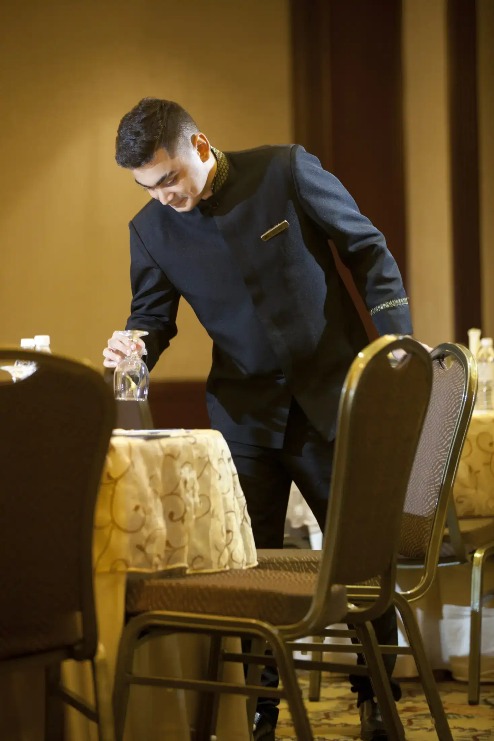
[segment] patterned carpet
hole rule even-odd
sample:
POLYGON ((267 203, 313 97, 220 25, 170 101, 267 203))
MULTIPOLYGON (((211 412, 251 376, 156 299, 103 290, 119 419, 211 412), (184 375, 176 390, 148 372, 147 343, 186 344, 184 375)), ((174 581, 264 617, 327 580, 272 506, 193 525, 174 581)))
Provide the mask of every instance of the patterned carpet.
MULTIPOLYGON (((346 741, 359 738, 359 719, 354 697, 350 691, 347 681, 342 678, 323 674, 323 680, 321 698, 320 702, 307 702, 314 735, 316 741, 346 741)), ((466 685, 447 678, 439 683, 440 691, 449 722, 454 741, 479 741, 494 740, 494 684, 481 685, 481 700, 479 706, 469 706, 466 693, 466 685)), ((406 680, 401 683, 403 694, 402 700, 398 704, 399 714, 405 728, 407 741, 435 741, 437 737, 433 729, 428 707, 418 681, 406 680)), ((281 705, 276 738, 282 741, 296 741, 291 722, 290 714, 284 701, 281 705)), ((307 675, 301 672, 301 682, 305 697, 307 697, 307 675)))

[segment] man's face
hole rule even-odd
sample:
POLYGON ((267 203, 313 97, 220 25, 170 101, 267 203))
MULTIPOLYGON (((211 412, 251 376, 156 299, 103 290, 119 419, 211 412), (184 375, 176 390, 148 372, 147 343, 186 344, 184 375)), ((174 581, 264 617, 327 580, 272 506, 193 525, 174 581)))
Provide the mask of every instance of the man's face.
POLYGON ((210 148, 209 142, 203 134, 199 133, 193 136, 190 143, 182 147, 172 158, 164 148, 160 148, 149 163, 143 166, 132 170, 136 182, 147 190, 151 197, 181 213, 190 211, 198 204, 200 200, 211 195, 211 184, 216 168, 216 160, 210 148))

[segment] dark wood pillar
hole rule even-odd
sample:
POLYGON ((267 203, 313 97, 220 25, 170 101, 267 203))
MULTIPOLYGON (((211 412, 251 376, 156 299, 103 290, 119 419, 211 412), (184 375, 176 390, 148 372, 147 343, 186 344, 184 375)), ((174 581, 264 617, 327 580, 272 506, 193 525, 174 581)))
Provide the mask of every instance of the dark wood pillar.
MULTIPOLYGON (((354 196, 360 208, 384 234, 402 273, 406 287, 407 262, 403 119, 401 0, 291 0, 295 139, 319 157, 322 163, 338 177, 354 196)), ((450 153, 451 177, 455 340, 465 342, 468 328, 482 325, 480 234, 479 213, 479 154, 478 150, 476 0, 449 0, 446 4, 448 48, 450 153)), ((340 270, 357 304, 359 300, 346 271, 340 270)))
POLYGON ((479 158, 478 145, 476 0, 448 0, 447 9, 449 88, 449 109, 452 221, 455 340, 467 342, 467 330, 471 327, 482 327, 480 232, 479 201, 479 158))
POLYGON ((320 158, 323 165, 332 171, 352 193, 361 209, 383 232, 404 276, 406 268, 402 87, 401 40, 401 0, 311 0, 291 0, 292 22, 294 124, 296 140, 320 158))
MULTIPOLYGON (((320 158, 322 164, 339 178, 355 198, 361 211, 384 233, 390 250, 397 261, 406 285, 406 228, 405 215, 402 92, 401 33, 401 0, 291 0, 294 116, 295 140, 320 158)), ((362 314, 370 335, 375 333, 346 270, 340 267, 340 271, 362 314)))

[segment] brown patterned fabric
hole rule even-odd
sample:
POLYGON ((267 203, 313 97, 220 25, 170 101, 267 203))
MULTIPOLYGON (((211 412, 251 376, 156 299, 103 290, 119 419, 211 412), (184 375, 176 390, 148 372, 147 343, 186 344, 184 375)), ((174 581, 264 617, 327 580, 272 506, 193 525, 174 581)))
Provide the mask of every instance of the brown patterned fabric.
MULTIPOLYGON (((240 570, 211 574, 189 575, 181 579, 157 579, 149 577, 130 581, 127 588, 126 609, 128 613, 135 614, 153 610, 170 610, 189 613, 212 614, 258 619, 275 625, 289 624, 299 621, 307 612, 313 597, 315 585, 315 574, 303 573, 270 572, 257 567, 249 570, 240 570)), ((335 621, 341 618, 346 612, 346 596, 344 587, 333 585, 331 592, 331 600, 335 621)))
POLYGON ((319 570, 321 551, 307 549, 288 548, 284 549, 260 549, 257 551, 258 563, 258 568, 263 569, 276 570, 297 572, 313 574, 319 570))
POLYGON ((217 161, 217 170, 211 186, 212 192, 214 195, 222 188, 228 176, 229 168, 228 159, 224 153, 212 146, 211 148, 217 161))
POLYGON ((446 367, 439 359, 433 362, 433 389, 427 415, 422 432, 407 491, 400 533, 400 555, 408 558, 423 559, 429 545, 442 483, 449 457, 461 406, 463 402, 465 375, 462 366, 456 361, 446 367))

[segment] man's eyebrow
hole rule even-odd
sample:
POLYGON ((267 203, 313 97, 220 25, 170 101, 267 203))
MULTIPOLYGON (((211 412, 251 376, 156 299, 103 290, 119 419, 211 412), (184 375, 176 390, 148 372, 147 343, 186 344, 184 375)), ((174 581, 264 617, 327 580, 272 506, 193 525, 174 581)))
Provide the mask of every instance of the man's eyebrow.
POLYGON ((159 186, 167 180, 172 176, 176 174, 176 171, 172 171, 168 173, 165 173, 155 184, 151 185, 147 185, 140 182, 136 179, 135 180, 136 183, 142 187, 146 189, 153 189, 159 186))

